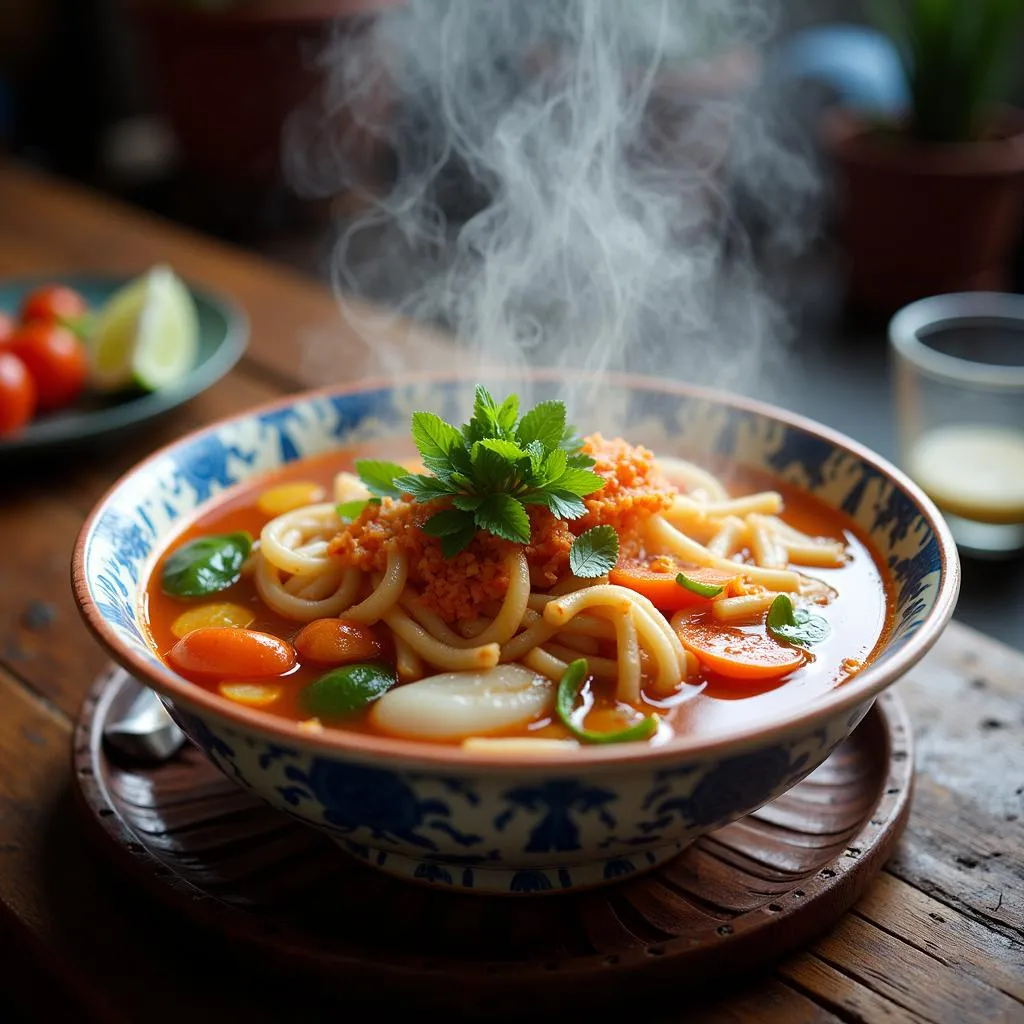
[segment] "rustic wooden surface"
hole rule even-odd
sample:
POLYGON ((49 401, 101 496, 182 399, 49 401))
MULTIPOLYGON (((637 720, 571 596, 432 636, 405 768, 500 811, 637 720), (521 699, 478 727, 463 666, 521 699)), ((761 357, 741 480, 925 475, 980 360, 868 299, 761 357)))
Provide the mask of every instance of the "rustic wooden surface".
MULTIPOLYGON (((38 462, 0 478, 0 1019, 8 1016, 12 999, 26 1020, 59 1019, 61 1014, 103 1021, 280 1021, 287 998, 287 1019, 333 1019, 338 1011, 330 996, 311 985, 288 988, 259 970, 228 964, 222 953, 138 897, 129 879, 91 852, 72 803, 70 746, 74 716, 104 657, 77 618, 67 578, 71 547, 85 514, 114 477, 157 445, 200 423, 292 389, 347 378, 360 370, 363 348, 340 317, 331 294, 315 281, 22 170, 0 164, 0 275, 96 270, 138 271, 166 259, 188 276, 229 293, 245 306, 254 324, 251 349, 231 376, 150 431, 92 457, 38 462), (311 338, 326 340, 324 352, 310 355, 311 338), (200 975, 203 965, 215 971, 216 985, 200 975)), ((772 1024, 866 1021, 1024 1021, 1024 655, 954 622, 929 657, 897 686, 914 724, 917 774, 911 819, 894 856, 861 901, 822 937, 769 972, 735 978, 712 998, 697 1001, 680 991, 679 1011, 662 1020, 772 1024)))
POLYGON ((111 754, 103 740, 104 727, 126 712, 136 692, 130 676, 116 668, 98 678, 84 701, 73 738, 75 792, 87 831, 131 884, 224 948, 302 980, 308 977, 370 1007, 385 990, 393 1007, 435 1009, 470 1020, 479 1014, 519 1021, 539 1002, 554 1015, 632 1008, 641 997, 653 1009, 673 1005, 678 991, 703 989, 774 963, 824 933, 868 888, 892 853, 907 822, 912 795, 912 734, 902 701, 892 690, 882 696, 855 731, 816 771, 773 803, 700 839, 685 852, 646 874, 586 892, 514 899, 413 886, 343 855, 333 843, 239 788, 190 745, 164 764, 146 767, 111 754))

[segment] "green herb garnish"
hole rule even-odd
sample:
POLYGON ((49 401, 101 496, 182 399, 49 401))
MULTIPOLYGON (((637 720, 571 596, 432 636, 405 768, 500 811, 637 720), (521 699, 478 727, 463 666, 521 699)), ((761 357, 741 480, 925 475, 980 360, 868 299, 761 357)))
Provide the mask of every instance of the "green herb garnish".
POLYGON ((777 639, 801 646, 809 646, 825 639, 830 634, 830 627, 827 619, 802 609, 794 609, 791 599, 786 594, 780 594, 773 600, 767 615, 766 624, 767 632, 777 639))
POLYGON ((676 583, 686 589, 699 596, 707 598, 712 598, 717 596, 723 592, 724 586, 705 583, 689 578, 683 572, 676 575, 676 583))
MULTIPOLYGON (((459 429, 430 412, 415 412, 412 417, 412 435, 427 473, 411 474, 396 463, 358 459, 354 468, 373 495, 397 497, 408 495, 420 503, 449 498, 452 507, 436 513, 424 525, 424 531, 439 538, 445 558, 463 551, 480 530, 509 541, 524 544, 530 541, 529 505, 545 505, 558 519, 573 520, 585 515, 584 497, 604 487, 605 479, 589 470, 595 462, 582 451, 582 440, 566 422, 566 408, 561 401, 543 401, 520 418, 518 396, 510 395, 499 406, 484 387, 477 386, 472 419, 459 429)), ((618 551, 618 539, 611 527, 601 527, 602 533, 577 547, 594 529, 577 539, 570 552, 570 564, 582 566, 586 575, 601 575, 614 565, 618 551)))
POLYGON ((242 566, 251 551, 252 537, 247 531, 240 531, 232 534, 204 536, 186 544, 171 554, 164 564, 161 575, 161 587, 166 594, 177 597, 201 597, 227 589, 240 579, 242 566))
POLYGON ((618 536, 614 528, 608 525, 602 525, 586 531, 576 538, 569 551, 570 568, 574 575, 581 578, 596 578, 610 572, 617 562, 619 549, 618 536))
POLYGON ((301 703, 306 712, 317 717, 334 717, 351 714, 362 709, 380 697, 396 684, 396 675, 391 667, 377 663, 353 663, 330 671, 305 687, 300 696, 301 703))
POLYGON ((558 685, 556 697, 556 712, 561 722, 575 738, 587 743, 602 744, 636 741, 649 738, 657 729, 657 715, 648 715, 633 725, 620 730, 605 732, 601 732, 585 729, 576 725, 572 719, 574 708, 582 685, 587 675, 587 663, 585 659, 577 659, 569 664, 558 685))
POLYGON ((369 499, 357 499, 341 503, 335 506, 339 518, 346 522, 350 522, 356 519, 369 504, 380 504, 380 498, 371 498, 369 499))

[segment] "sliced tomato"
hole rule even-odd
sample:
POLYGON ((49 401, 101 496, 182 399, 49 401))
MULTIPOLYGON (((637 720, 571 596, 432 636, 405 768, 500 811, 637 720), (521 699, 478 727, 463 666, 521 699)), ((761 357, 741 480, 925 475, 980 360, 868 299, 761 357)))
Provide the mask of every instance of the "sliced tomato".
POLYGON ((685 608, 706 606, 711 599, 694 592, 676 582, 677 574, 681 572, 690 580, 696 583, 714 587, 726 587, 738 575, 711 568, 677 565, 668 572, 653 568, 650 561, 634 558, 621 560, 609 574, 609 582, 635 591, 645 596, 659 609, 665 611, 675 611, 685 608))
POLYGON ((694 654, 705 668, 723 677, 746 680, 760 680, 775 679, 794 671, 804 664, 805 654, 800 649, 779 643, 765 633, 749 632, 696 619, 676 622, 675 628, 683 645, 694 654))

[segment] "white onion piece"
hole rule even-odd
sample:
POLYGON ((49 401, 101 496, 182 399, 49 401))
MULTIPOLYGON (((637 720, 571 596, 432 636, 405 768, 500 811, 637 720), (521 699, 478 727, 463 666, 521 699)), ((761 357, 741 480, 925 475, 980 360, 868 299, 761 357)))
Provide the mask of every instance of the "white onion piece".
POLYGON ((554 699, 555 687, 551 681, 518 664, 502 664, 486 670, 443 673, 395 688, 373 703, 371 714, 378 728, 390 734, 416 739, 437 740, 461 740, 469 737, 493 733, 533 720, 548 710, 554 699))

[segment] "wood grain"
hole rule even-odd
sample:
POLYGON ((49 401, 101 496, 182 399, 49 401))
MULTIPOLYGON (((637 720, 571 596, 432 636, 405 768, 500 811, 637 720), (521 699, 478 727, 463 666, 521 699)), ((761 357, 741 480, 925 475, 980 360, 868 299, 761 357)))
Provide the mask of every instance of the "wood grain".
POLYGON ((910 800, 909 728, 895 696, 883 696, 853 736, 807 779, 762 810, 705 838, 668 864, 615 886, 547 899, 508 900, 410 886, 341 855, 330 841, 269 808, 225 778, 192 748, 154 769, 120 764, 108 757, 102 739, 104 722, 122 713, 131 693, 126 675, 116 670, 93 686, 76 730, 76 775, 86 816, 105 850, 159 898, 229 946, 369 1001, 382 991, 415 990, 418 1006, 450 1009, 455 989, 467 1011, 500 1004, 503 1015, 529 1012, 535 999, 566 1011, 620 1005, 682 986, 695 991, 727 972, 731 977, 784 954, 819 932, 854 901, 885 861, 905 822, 910 800))

